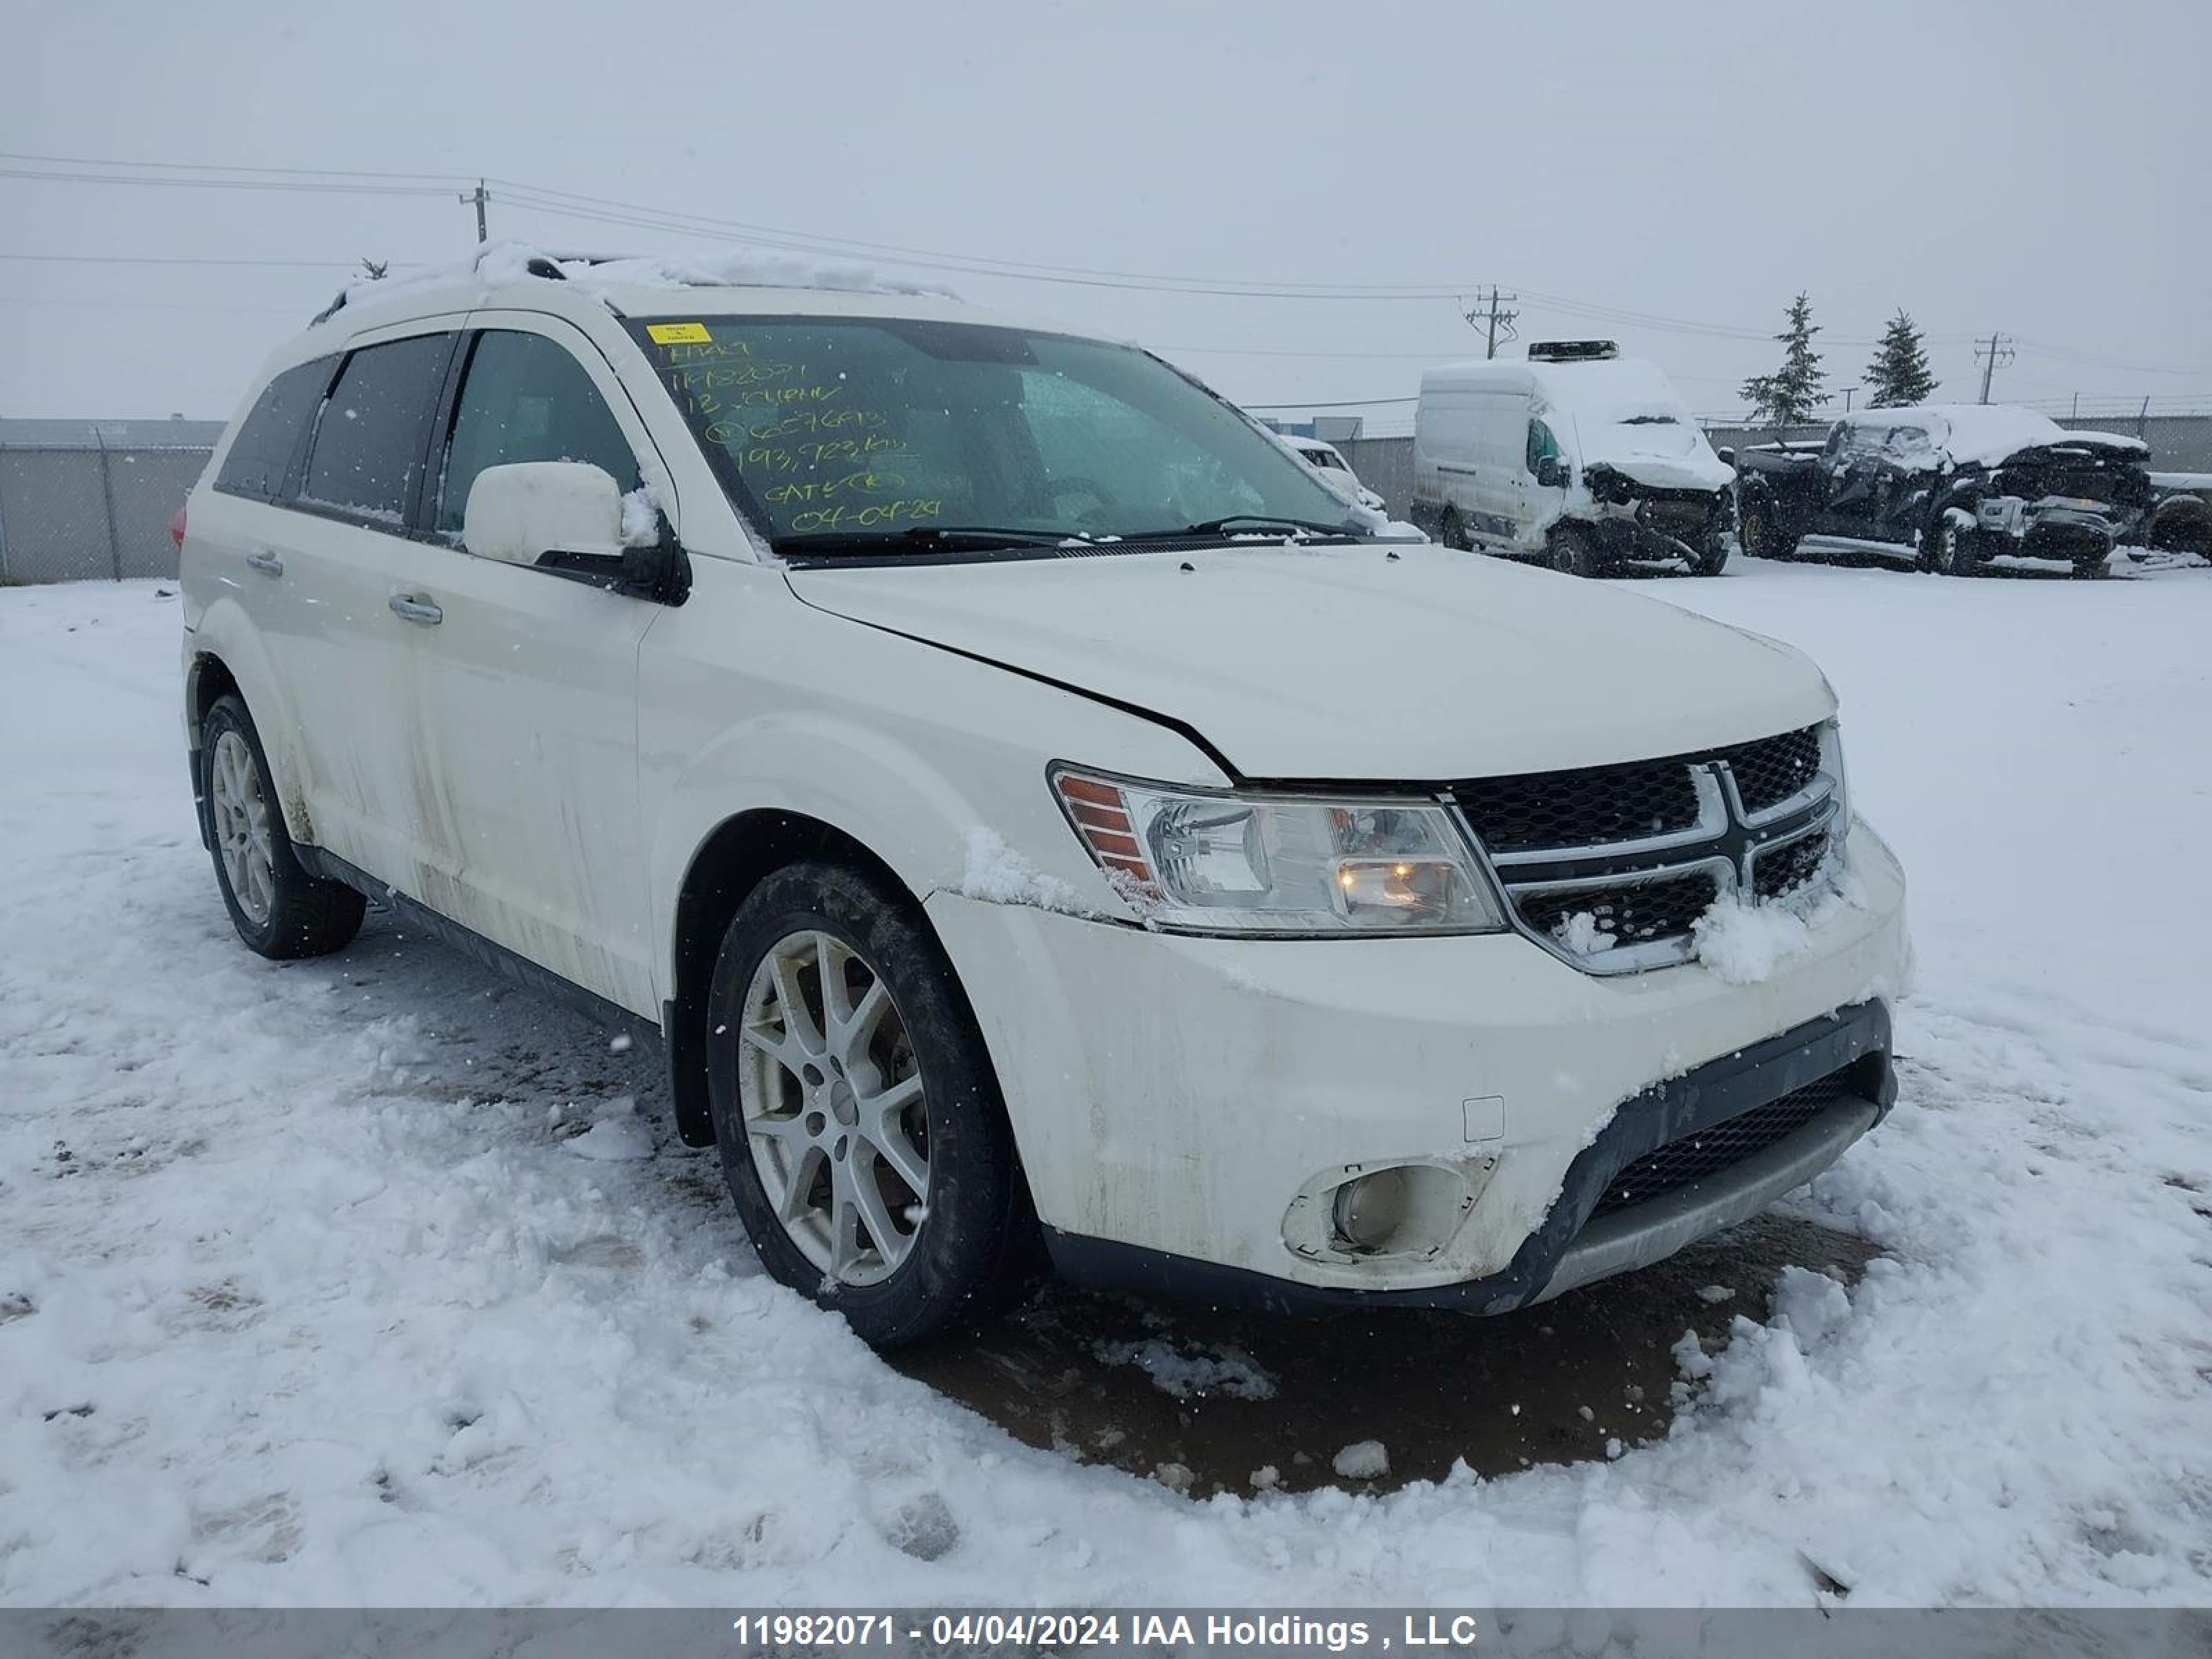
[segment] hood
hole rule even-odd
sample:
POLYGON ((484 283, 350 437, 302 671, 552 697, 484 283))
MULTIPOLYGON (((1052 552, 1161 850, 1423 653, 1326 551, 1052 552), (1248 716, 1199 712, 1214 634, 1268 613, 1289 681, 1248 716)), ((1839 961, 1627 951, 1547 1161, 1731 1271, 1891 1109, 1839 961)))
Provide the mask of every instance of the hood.
POLYGON ((1682 421, 1612 422, 1580 414, 1575 419, 1577 441, 1585 468, 1607 466, 1649 488, 1716 490, 1727 489, 1735 480, 1734 470, 1718 459, 1700 429, 1682 421))
POLYGON ((791 570, 787 579, 799 599, 816 608, 1022 670, 1188 723, 1247 779, 1436 781, 1608 763, 1729 744, 1814 724, 1833 712, 1833 698, 1820 672, 1792 648, 1603 584, 1420 544, 1308 550, 1263 543, 1225 549, 922 566, 791 570))

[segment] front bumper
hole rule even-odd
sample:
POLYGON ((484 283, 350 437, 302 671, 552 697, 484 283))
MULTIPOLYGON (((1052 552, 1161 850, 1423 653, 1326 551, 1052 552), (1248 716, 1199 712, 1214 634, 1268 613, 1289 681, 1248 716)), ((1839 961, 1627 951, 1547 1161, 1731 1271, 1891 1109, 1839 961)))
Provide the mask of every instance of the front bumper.
POLYGON ((1408 939, 1247 940, 1177 937, 938 893, 927 907, 975 1006, 1001 1081, 1032 1197, 1065 1267, 1079 1276, 1262 1301, 1311 1290, 1325 1301, 1383 1297, 1499 1310, 1652 1259, 1738 1218, 1723 1199, 1759 1206, 1826 1164, 1888 1105, 1887 999, 1898 990, 1905 960, 1902 877, 1887 848, 1862 824, 1850 842, 1855 904, 1836 906, 1813 930, 1807 949, 1757 984, 1730 984, 1698 963, 1606 979, 1583 973, 1516 935, 1408 939), (1850 1066, 1854 1109, 1830 1113, 1729 1176, 1698 1185, 1705 1207, 1646 1204, 1583 1225, 1599 1192, 1621 1164, 1687 1129, 1774 1097, 1850 1066), (1399 1163, 1431 1167, 1464 1186, 1464 1212, 1430 1249, 1365 1256, 1311 1248, 1297 1206, 1345 1170, 1399 1163))

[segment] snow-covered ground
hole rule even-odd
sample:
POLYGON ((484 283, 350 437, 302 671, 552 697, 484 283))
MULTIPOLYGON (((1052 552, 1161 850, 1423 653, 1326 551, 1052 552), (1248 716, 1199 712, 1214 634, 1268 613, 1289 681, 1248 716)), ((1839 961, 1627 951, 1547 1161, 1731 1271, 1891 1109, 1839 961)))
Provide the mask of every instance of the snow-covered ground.
POLYGON ((1425 1486, 1190 1500, 1153 1483, 1030 1449, 875 1359, 837 1321, 774 1287, 757 1269, 706 1157, 674 1145, 651 1059, 376 918, 354 948, 317 963, 265 964, 234 944, 191 824, 176 708, 176 603, 146 583, 0 592, 0 1603, 655 1602, 1791 1603, 1815 1597, 1815 1569, 1867 1602, 2204 1601, 2212 1596, 2212 982, 2201 930, 2212 917, 2212 570, 2172 568, 2122 582, 1956 580, 1744 562, 1723 580, 1639 583, 1656 595, 1808 647, 1842 694, 1856 801, 1897 846, 1913 878, 1919 988, 1900 1010, 1901 1106, 1805 1203, 1887 1251, 1856 1287, 1787 1269, 1768 1323, 1741 1319, 1717 1354, 1683 1349, 1686 1404, 1669 1436, 1612 1461, 1425 1486))

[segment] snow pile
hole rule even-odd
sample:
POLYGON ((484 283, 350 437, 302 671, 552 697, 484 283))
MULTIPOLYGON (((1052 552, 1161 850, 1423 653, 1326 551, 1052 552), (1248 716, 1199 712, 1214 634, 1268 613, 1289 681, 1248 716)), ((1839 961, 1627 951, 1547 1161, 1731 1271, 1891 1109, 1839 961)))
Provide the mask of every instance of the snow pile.
POLYGON ((1603 927, 1592 912, 1577 911, 1562 919, 1553 929, 1553 937, 1565 950, 1577 956, 1593 956, 1612 950, 1618 942, 1618 936, 1603 927))
POLYGON ((1183 1353, 1169 1340, 1152 1339, 1139 1342, 1105 1342, 1094 1345, 1093 1352, 1106 1364, 1133 1365, 1146 1371, 1157 1389, 1176 1398, 1186 1399, 1216 1395, 1255 1401, 1273 1399, 1278 1391, 1275 1381, 1246 1354, 1227 1348, 1214 1353, 1183 1353))
POLYGON ((1070 883, 1039 870, 1030 860, 1012 848, 1000 833, 985 826, 969 831, 963 876, 955 890, 965 896, 1000 904, 1021 905, 1071 915, 1099 918, 1104 915, 1070 883))
POLYGON ((653 547, 659 541, 661 508, 650 484, 642 484, 622 497, 621 538, 624 547, 653 547))
POLYGON ((1332 1468, 1340 1477, 1351 1480, 1370 1480, 1380 1479, 1388 1474, 1389 1467, 1387 1448, 1380 1441, 1368 1440, 1347 1445, 1340 1450, 1332 1460, 1332 1468))

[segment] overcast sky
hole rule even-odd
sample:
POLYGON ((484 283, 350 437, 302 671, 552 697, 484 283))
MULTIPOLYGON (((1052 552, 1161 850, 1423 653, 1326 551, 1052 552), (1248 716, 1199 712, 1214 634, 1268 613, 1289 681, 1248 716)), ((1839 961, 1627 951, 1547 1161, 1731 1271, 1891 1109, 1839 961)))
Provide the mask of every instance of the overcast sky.
MULTIPOLYGON (((380 0, 347 6, 0 0, 11 73, 0 110, 0 151, 35 157, 491 177, 663 211, 979 259, 1226 283, 1439 288, 1432 297, 1327 301, 1167 292, 932 272, 969 298, 1143 340, 1248 404, 1410 398, 1423 363, 1480 353, 1453 296, 1494 282, 1519 291, 1523 337, 1609 336, 1663 364, 1698 411, 1733 410, 1742 376, 1773 365, 1770 333, 1799 288, 1810 291, 1833 386, 1858 380, 1881 322, 1901 304, 1923 325, 1945 396, 1978 391, 1971 337, 2001 329, 2020 343, 1996 380, 2000 398, 2212 398, 2212 6, 2204 0, 2014 3, 1322 5, 684 5, 380 0)), ((0 416, 228 416, 266 349, 325 303, 356 258, 445 262, 468 253, 474 216, 432 179, 384 181, 433 193, 343 194, 69 182, 0 176, 0 416), (308 265, 97 263, 51 257, 307 261, 308 265)), ((525 208, 493 185, 492 234, 568 249, 718 249, 732 244, 525 208)), ((1374 430, 1407 430, 1410 404, 1372 407, 1374 430)))

